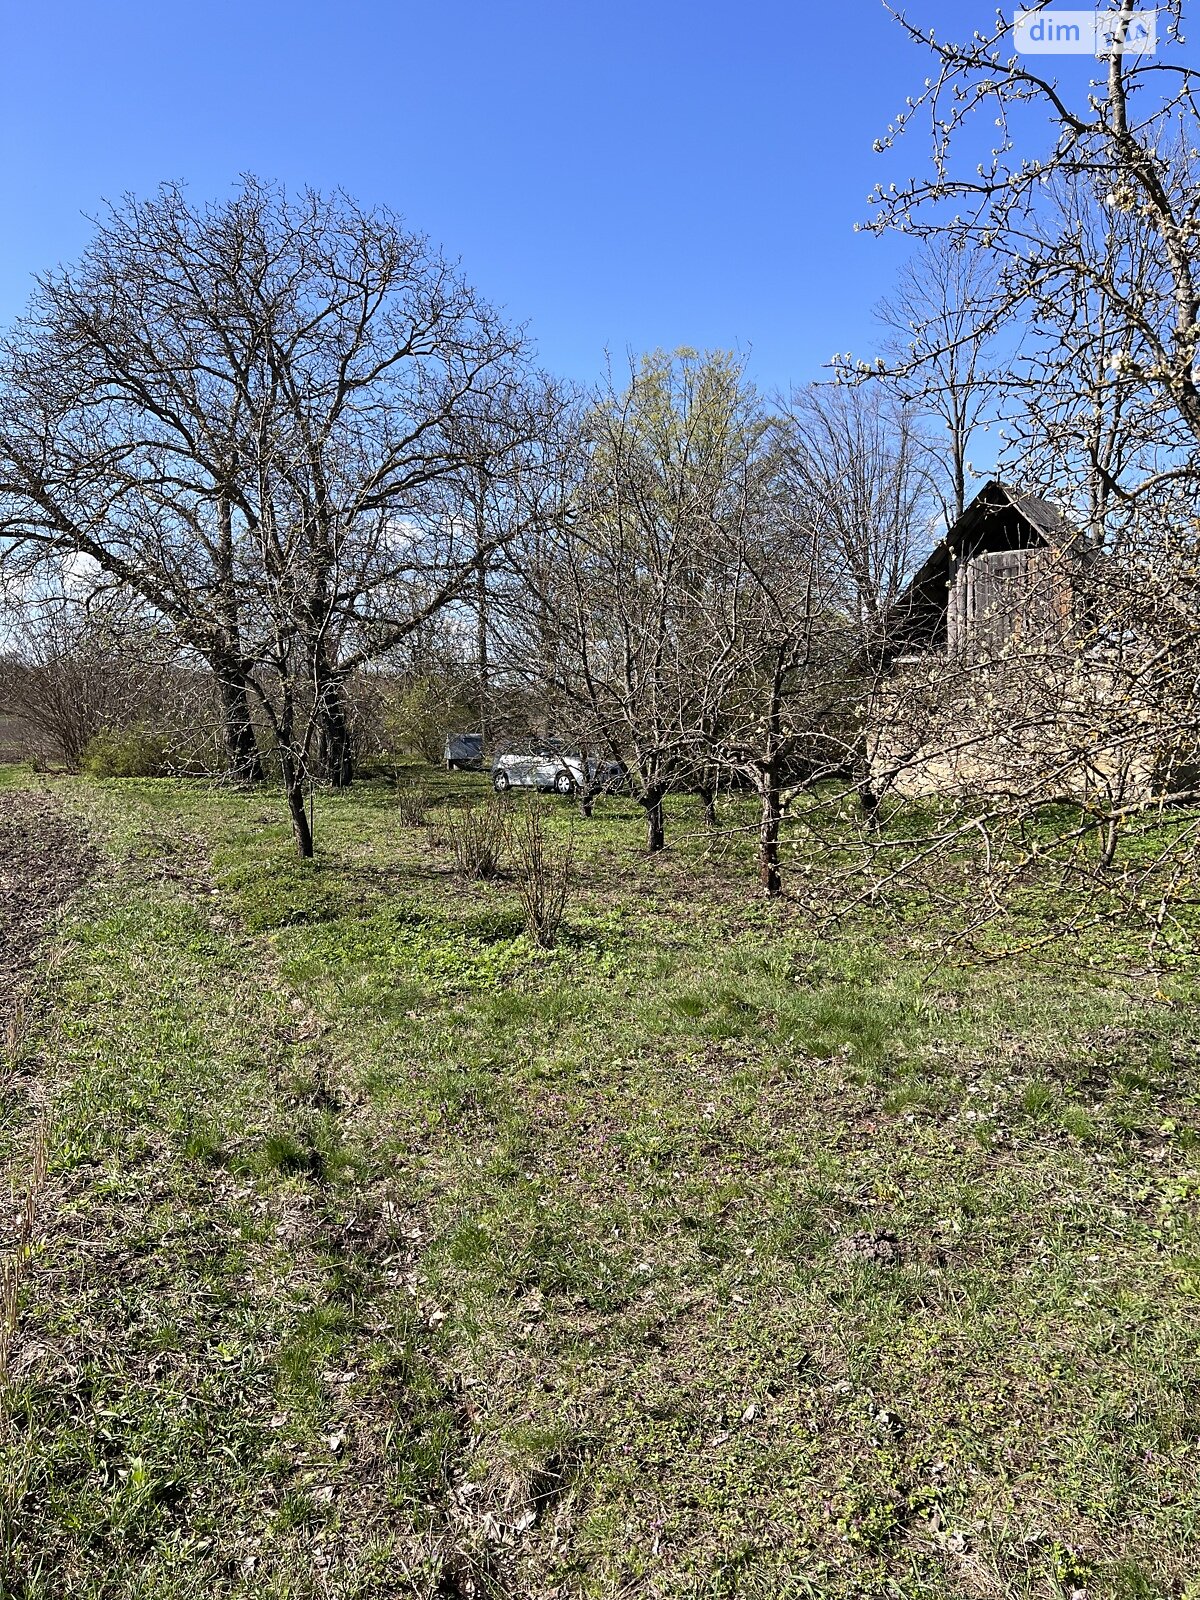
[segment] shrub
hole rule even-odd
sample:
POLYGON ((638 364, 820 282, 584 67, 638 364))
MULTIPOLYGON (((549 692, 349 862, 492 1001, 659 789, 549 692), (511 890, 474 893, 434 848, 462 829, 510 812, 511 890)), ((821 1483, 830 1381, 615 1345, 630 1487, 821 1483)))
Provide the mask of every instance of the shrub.
POLYGON ((511 830, 512 842, 520 874, 519 889, 527 932, 540 947, 550 949, 556 943, 570 891, 573 854, 573 836, 563 844, 552 843, 547 833, 544 808, 538 804, 524 809, 511 830))
POLYGON ((397 800, 397 814, 402 825, 408 827, 424 826, 433 798, 429 790, 420 784, 412 783, 402 783, 398 785, 397 800))
POLYGON ((472 725, 478 714, 459 675, 448 673, 427 675, 408 680, 398 698, 393 698, 383 713, 382 737, 392 751, 412 751, 431 764, 442 761, 446 733, 456 726, 472 725))
POLYGON ((171 752, 170 742, 163 736, 145 728, 111 729, 89 739, 83 753, 80 769, 87 775, 100 778, 139 778, 164 776, 171 768, 171 752))
POLYGON ((457 873, 466 879, 490 879, 498 874, 507 847, 509 828, 509 806, 498 796, 492 796, 480 805, 470 804, 447 815, 444 825, 444 834, 453 856, 457 873))

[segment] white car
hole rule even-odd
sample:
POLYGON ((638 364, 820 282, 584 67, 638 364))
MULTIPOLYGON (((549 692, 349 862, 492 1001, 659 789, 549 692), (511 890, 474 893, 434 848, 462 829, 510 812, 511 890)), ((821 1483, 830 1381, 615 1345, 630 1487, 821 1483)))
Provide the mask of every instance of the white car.
POLYGON ((493 788, 498 792, 505 792, 512 788, 522 787, 569 795, 588 784, 587 766, 582 756, 564 751, 550 741, 531 739, 516 743, 494 759, 492 770, 493 788))

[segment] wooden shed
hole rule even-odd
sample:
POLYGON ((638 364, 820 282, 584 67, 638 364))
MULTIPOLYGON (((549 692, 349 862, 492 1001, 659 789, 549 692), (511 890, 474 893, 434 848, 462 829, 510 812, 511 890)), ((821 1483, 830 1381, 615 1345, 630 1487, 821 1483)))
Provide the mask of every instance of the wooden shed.
POLYGON ((1010 641, 1029 643, 1061 637, 1074 616, 1083 541, 1055 506, 1035 495, 1020 493, 995 480, 987 483, 925 561, 891 611, 890 650, 894 661, 926 654, 996 654, 1010 641))

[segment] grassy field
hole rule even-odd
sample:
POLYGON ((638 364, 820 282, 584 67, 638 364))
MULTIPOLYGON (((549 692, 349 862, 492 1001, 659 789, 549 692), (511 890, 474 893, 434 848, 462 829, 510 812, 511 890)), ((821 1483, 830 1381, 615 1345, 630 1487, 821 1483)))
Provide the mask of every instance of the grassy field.
MULTIPOLYGON (((1186 974, 1119 977, 1060 961, 953 966, 930 957, 920 915, 866 917, 817 938, 799 906, 758 904, 745 842, 710 840, 690 800, 676 803, 668 855, 643 858, 637 807, 609 798, 587 824, 553 801, 553 827, 576 830, 578 886, 560 947, 543 953, 525 937, 513 883, 457 884, 444 850, 398 820, 394 791, 371 782, 318 802, 318 866, 295 864, 279 802, 175 781, 50 784, 58 806, 85 825, 98 861, 43 960, 27 1027, 10 1046, 0 1150, 18 1200, 31 1181, 38 1106, 48 1116, 47 1173, 9 1361, 2 1434, 3 1597, 190 1597, 886 1597, 1200 1597, 1200 1076, 1196 985, 1186 974)), ((426 776, 452 795, 476 791, 482 778, 426 776)), ((13 768, 0 798, 41 782, 13 768)))

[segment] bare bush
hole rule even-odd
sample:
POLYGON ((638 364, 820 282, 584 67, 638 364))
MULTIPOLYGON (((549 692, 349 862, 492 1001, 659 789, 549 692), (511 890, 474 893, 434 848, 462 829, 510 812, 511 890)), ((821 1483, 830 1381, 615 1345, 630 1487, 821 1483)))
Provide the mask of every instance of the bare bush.
POLYGON ((534 805, 523 809, 511 827, 512 846, 519 872, 519 890, 527 933, 541 948, 551 949, 557 942, 571 888, 574 838, 572 834, 563 844, 552 840, 547 831, 544 806, 534 805))
POLYGON ((443 831, 453 857, 457 874, 467 880, 487 880, 497 877, 509 843, 510 815, 507 802, 497 796, 491 796, 481 804, 469 804, 447 815, 443 831))
POLYGON ((424 826, 433 800, 431 792, 423 784, 408 782, 400 782, 397 792, 397 814, 402 825, 414 828, 424 826))
POLYGON ((62 590, 25 596, 21 604, 6 605, 2 625, 8 648, 0 662, 0 711, 16 720, 22 751, 40 760, 79 770, 89 745, 99 736, 137 724, 165 723, 178 695, 171 675, 177 663, 161 629, 123 597, 76 595, 62 590))

